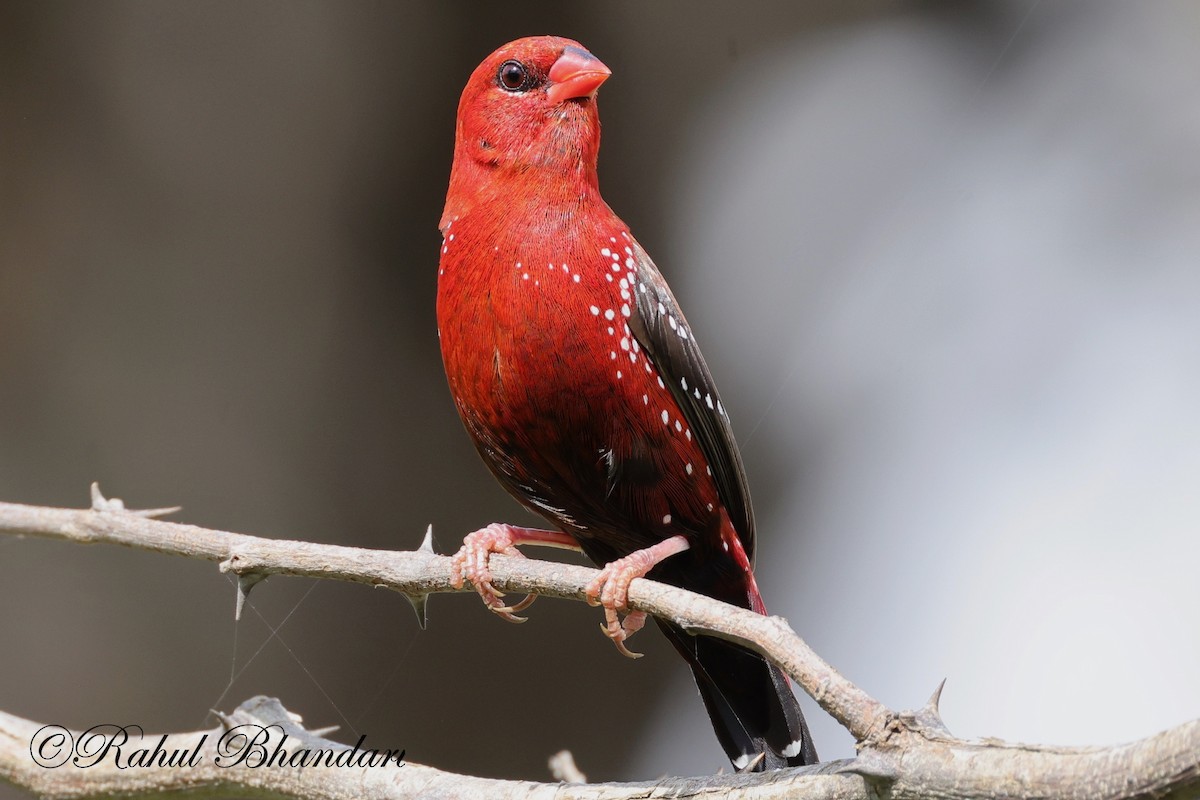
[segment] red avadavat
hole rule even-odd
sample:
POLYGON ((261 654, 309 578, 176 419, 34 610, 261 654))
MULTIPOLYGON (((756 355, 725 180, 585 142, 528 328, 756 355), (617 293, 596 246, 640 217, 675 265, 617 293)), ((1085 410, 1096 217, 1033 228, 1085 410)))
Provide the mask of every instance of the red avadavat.
MULTIPOLYGON (((532 37, 509 43, 490 55, 472 74, 459 103, 453 165, 443 218, 437 311, 443 359, 451 391, 469 435, 492 472, 520 502, 549 520, 557 530, 543 531, 496 524, 470 535, 456 558, 456 576, 473 582, 490 608, 510 619, 530 601, 507 607, 490 584, 489 553, 517 554, 516 544, 533 543, 579 548, 604 570, 588 594, 606 609, 605 631, 626 655, 624 640, 645 621, 636 611, 621 621, 631 580, 644 575, 765 614, 753 574, 754 522, 743 466, 724 408, 691 329, 663 277, 624 224, 601 198, 596 177, 600 127, 595 95, 611 71, 577 42, 557 37, 532 37)), ((736 767, 760 770, 813 763, 818 758, 786 676, 760 657, 725 641, 690 635, 668 622, 657 623, 691 668, 721 744, 736 767)))

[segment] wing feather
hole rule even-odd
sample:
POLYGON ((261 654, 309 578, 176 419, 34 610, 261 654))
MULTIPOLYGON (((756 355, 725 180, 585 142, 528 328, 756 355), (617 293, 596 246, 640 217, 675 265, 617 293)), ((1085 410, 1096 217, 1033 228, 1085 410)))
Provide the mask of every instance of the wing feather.
POLYGON ((730 422, 704 358, 671 290, 646 252, 629 236, 630 259, 625 262, 633 276, 630 282, 635 301, 628 323, 632 334, 650 357, 694 433, 709 463, 720 497, 748 555, 753 560, 755 534, 752 507, 742 459, 734 438, 730 422))

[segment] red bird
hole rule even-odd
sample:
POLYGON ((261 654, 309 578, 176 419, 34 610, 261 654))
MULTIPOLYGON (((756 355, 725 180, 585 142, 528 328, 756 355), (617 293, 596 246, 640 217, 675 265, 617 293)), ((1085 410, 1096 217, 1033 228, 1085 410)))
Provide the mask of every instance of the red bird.
MULTIPOLYGON (((455 559, 455 581, 470 580, 491 609, 512 620, 532 599, 508 608, 491 584, 487 563, 490 552, 519 555, 516 545, 534 543, 579 549, 604 569, 587 594, 605 608, 605 631, 626 655, 624 639, 643 625, 645 615, 634 611, 621 622, 630 582, 643 575, 765 614, 753 574, 754 524, 745 474, 729 421, 692 332, 663 276, 600 195, 597 178, 600 126, 595 95, 611 70, 574 40, 532 36, 503 45, 473 71, 459 102, 452 172, 443 217, 437 312, 442 355, 450 389, 462 419, 483 460, 510 493, 559 529, 552 532, 495 524, 469 535, 455 559)), ((757 655, 720 639, 692 636, 670 622, 655 621, 690 665, 721 744, 736 768, 761 770, 816 763, 817 757, 799 707, 783 672, 757 655)))

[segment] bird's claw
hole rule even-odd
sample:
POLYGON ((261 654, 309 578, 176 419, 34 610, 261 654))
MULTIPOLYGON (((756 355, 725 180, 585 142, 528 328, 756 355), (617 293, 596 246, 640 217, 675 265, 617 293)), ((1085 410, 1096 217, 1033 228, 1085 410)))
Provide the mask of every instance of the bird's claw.
POLYGON ((527 621, 527 617, 519 616, 514 613, 528 607, 529 604, 524 601, 513 606, 506 606, 497 598, 485 594, 485 589, 477 589, 483 598, 485 603, 491 611, 501 618, 509 622, 519 624, 527 621))
POLYGON ((645 612, 635 611, 627 614, 624 621, 620 621, 616 612, 605 609, 606 622, 599 624, 601 631, 612 640, 619 653, 632 659, 641 658, 644 654, 629 650, 623 642, 642 628, 647 616, 645 612))
POLYGON ((635 658, 641 655, 631 652, 622 643, 645 624, 646 613, 641 611, 628 612, 622 624, 617 613, 627 610, 629 588, 634 579, 644 577, 661 561, 688 549, 690 545, 687 539, 681 535, 677 535, 607 564, 585 590, 585 595, 590 605, 599 605, 604 607, 606 622, 600 626, 624 656, 635 658))
POLYGON ((506 595, 492 585, 489 564, 491 554, 496 553, 513 556, 523 557, 522 553, 517 549, 511 528, 507 525, 495 523, 465 536, 462 548, 452 557, 451 584, 457 588, 462 588, 465 579, 473 585, 487 607, 503 619, 515 623, 525 622, 527 618, 515 615, 531 605, 536 596, 530 595, 514 605, 508 606, 500 599, 506 595))
MULTIPOLYGON (((509 606, 498 607, 491 609, 500 615, 500 613, 515 614, 520 612, 530 607, 537 598, 537 595, 532 594, 528 594, 524 599, 517 603, 509 606)), ((526 618, 519 618, 522 622, 526 618)))
POLYGON ((633 579, 644 576, 653 564, 640 551, 630 555, 612 562, 605 566, 597 577, 590 582, 585 590, 586 601, 593 606, 603 606, 605 614, 605 622, 600 624, 601 631, 611 639, 619 652, 626 657, 640 658, 643 654, 630 651, 623 642, 643 627, 646 616, 645 612, 635 611, 626 614, 624 621, 620 620, 619 613, 627 608, 629 587, 633 579))

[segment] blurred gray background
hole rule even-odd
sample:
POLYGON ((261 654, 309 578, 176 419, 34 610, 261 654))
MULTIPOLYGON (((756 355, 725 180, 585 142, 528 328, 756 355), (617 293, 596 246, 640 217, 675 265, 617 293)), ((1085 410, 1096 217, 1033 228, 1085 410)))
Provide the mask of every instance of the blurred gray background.
MULTIPOLYGON (((1192 2, 828 2, 534 4, 43 2, 0 5, 0 501, 82 507, 90 480, 134 506, 184 505, 178 520, 255 534, 379 548, 414 548, 431 521, 442 553, 487 521, 529 519, 490 479, 460 427, 442 377, 433 316, 438 234, 458 94, 471 69, 497 45, 522 35, 551 32, 578 38, 614 70, 602 93, 601 187, 674 285, 733 413, 760 519, 759 579, 768 603, 838 668, 893 708, 918 707, 945 676, 944 717, 954 733, 1069 745, 1129 741, 1200 714, 1200 196, 1200 6, 1192 2)), ((594 780, 710 772, 725 764, 685 668, 654 631, 634 640, 648 658, 624 660, 597 631, 595 609, 543 599, 523 627, 502 624, 469 595, 433 597, 430 630, 421 633, 403 597, 353 586, 274 578, 253 592, 253 609, 235 626, 233 586, 211 565, 121 549, 0 538, 0 709, 57 724, 138 723, 149 731, 195 729, 256 692, 278 696, 312 726, 341 724, 343 738, 406 748, 410 760, 482 775, 546 779, 545 757, 566 746, 594 780)), ((806 704, 823 758, 850 756, 851 739, 810 702, 806 704)))

